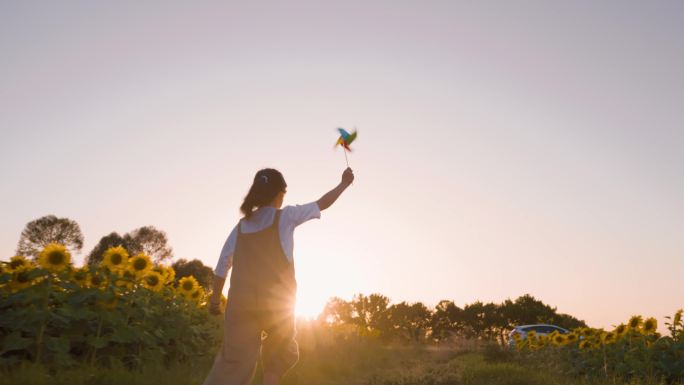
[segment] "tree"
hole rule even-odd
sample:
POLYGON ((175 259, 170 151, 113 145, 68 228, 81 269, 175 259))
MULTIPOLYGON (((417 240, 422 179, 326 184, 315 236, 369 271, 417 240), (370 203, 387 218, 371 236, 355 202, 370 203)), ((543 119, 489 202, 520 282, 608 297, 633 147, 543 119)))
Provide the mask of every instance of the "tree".
POLYGON ((172 258, 172 248, 168 246, 166 234, 162 231, 158 230, 152 226, 145 226, 125 234, 123 237, 116 232, 113 232, 101 238, 98 243, 89 254, 86 260, 89 265, 97 265, 102 261, 104 253, 111 247, 123 246, 131 256, 143 252, 149 256, 156 262, 162 262, 172 258))
POLYGON ((80 252, 83 246, 84 239, 79 226, 75 221, 67 218, 59 218, 53 215, 48 215, 27 223, 21 234, 16 251, 16 255, 22 255, 36 258, 45 246, 51 243, 58 243, 63 245, 72 252, 80 252))
POLYGON ((577 319, 573 316, 564 313, 556 314, 553 324, 570 330, 573 329, 583 327, 588 327, 584 320, 577 319))
POLYGON ((173 263, 172 266, 176 273, 175 278, 177 282, 180 278, 192 275, 196 278, 199 284, 206 290, 210 290, 213 280, 213 270, 209 267, 205 265, 199 260, 196 259, 189 261, 185 259, 180 259, 173 263))
POLYGON ((444 340, 453 335, 458 335, 468 338, 495 340, 502 344, 506 342, 507 334, 514 326, 529 324, 548 323, 570 329, 587 326, 583 321, 566 314, 558 313, 555 307, 547 305, 528 294, 521 296, 514 300, 508 299, 500 304, 477 301, 460 308, 449 300, 441 300, 432 312, 422 303, 409 304, 405 302, 389 306, 389 298, 378 294, 367 296, 357 293, 350 302, 336 297, 329 300, 319 320, 326 322, 335 326, 349 326, 356 330, 358 335, 375 335, 386 338, 398 338, 403 340, 420 342, 429 332, 432 339, 437 341, 444 340))
POLYGON ((419 302, 410 305, 405 302, 390 306, 387 311, 390 329, 383 332, 389 336, 396 336, 403 340, 408 341, 421 342, 424 338, 431 319, 431 312, 423 303, 419 302))
POLYGON ((333 325, 351 324, 352 320, 352 310, 351 303, 338 297, 333 297, 327 302, 323 311, 320 316, 320 319, 333 325))
POLYGON ((367 296, 360 294, 354 296, 351 302, 352 315, 352 323, 357 325, 361 334, 372 333, 381 333, 382 329, 387 330, 387 309, 389 302, 389 298, 379 294, 372 294, 367 296))
POLYGON ((437 340, 443 340, 453 335, 459 334, 462 332, 464 325, 462 321, 463 319, 463 310, 455 305, 453 301, 445 300, 441 300, 435 308, 430 321, 430 325, 432 337, 437 340))
POLYGON ((330 299, 321 315, 322 320, 334 325, 351 325, 355 327, 359 335, 381 335, 390 329, 388 319, 387 311, 389 302, 389 298, 379 294, 372 294, 368 296, 361 294, 356 294, 351 301, 346 301, 337 297, 330 299))
POLYGON ((486 338, 490 338, 493 336, 497 318, 497 305, 490 303, 485 304, 479 301, 474 302, 474 303, 466 305, 463 309, 463 319, 465 326, 464 330, 467 337, 486 338))
POLYGON ((152 226, 144 226, 125 234, 123 238, 125 244, 128 245, 127 251, 132 255, 142 252, 148 255, 156 262, 162 262, 173 257, 173 253, 172 249, 168 244, 168 240, 165 232, 159 230, 152 226))

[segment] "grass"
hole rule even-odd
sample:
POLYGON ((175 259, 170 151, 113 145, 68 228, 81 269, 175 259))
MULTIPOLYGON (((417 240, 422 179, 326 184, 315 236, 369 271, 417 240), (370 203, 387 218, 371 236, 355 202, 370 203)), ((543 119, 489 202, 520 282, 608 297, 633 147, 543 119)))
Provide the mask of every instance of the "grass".
MULTIPOLYGON (((591 381, 568 377, 556 371, 540 369, 514 360, 508 355, 497 350, 466 347, 439 348, 424 346, 400 346, 388 347, 372 341, 352 340, 313 344, 304 340, 300 347, 301 355, 299 364, 289 372, 282 382, 283 385, 576 385, 628 385, 615 379, 607 379, 591 381)), ((211 365, 212 356, 200 357, 192 364, 176 365, 171 367, 153 366, 134 371, 123 368, 97 368, 82 366, 49 374, 47 369, 28 364, 7 372, 0 373, 0 385, 11 384, 34 385, 132 385, 153 384, 178 385, 201 384, 211 365)), ((638 385, 665 385, 655 380, 642 381, 638 385)), ((258 375, 253 384, 261 384, 258 375)))
POLYGON ((161 366, 147 367, 139 371, 132 371, 125 368, 97 368, 84 365, 54 373, 50 373, 46 368, 29 364, 20 367, 10 372, 0 374, 0 384, 5 385, 88 385, 123 385, 162 384, 166 385, 183 384, 201 384, 210 367, 210 363, 204 360, 196 365, 180 365, 168 368, 161 366))

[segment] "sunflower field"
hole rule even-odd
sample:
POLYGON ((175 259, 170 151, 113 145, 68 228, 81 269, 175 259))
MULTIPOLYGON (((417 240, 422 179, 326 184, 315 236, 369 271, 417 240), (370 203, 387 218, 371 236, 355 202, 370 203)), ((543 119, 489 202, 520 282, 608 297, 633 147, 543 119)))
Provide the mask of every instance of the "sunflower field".
POLYGON ((609 331, 590 328, 577 328, 566 334, 554 333, 547 335, 537 335, 533 332, 528 333, 526 339, 514 334, 515 346, 520 353, 533 361, 556 364, 571 374, 588 377, 622 378, 626 380, 654 378, 671 383, 684 383, 684 330, 683 311, 679 310, 666 324, 669 334, 663 336, 657 332, 657 321, 654 317, 645 319, 640 315, 632 316, 626 324, 621 324, 609 331))
POLYGON ((8 367, 23 362, 39 363, 49 368, 71 367, 78 364, 135 367, 148 363, 167 364, 173 362, 183 362, 207 354, 207 346, 216 343, 216 326, 206 311, 206 294, 195 278, 191 276, 176 280, 174 270, 170 267, 154 264, 146 254, 131 255, 122 247, 114 247, 107 250, 99 266, 77 268, 72 265, 70 252, 61 244, 50 244, 43 249, 35 262, 19 255, 6 262, 0 262, 0 366, 8 367))

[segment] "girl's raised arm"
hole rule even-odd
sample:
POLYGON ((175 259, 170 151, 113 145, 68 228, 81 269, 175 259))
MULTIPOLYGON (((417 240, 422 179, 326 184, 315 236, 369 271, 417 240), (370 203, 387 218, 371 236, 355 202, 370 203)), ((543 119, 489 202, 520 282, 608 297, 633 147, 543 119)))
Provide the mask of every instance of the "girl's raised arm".
POLYGON ((354 179, 354 175, 352 169, 348 167, 343 173, 340 184, 321 197, 317 202, 320 210, 322 211, 326 209, 332 205, 346 188, 352 183, 354 179))

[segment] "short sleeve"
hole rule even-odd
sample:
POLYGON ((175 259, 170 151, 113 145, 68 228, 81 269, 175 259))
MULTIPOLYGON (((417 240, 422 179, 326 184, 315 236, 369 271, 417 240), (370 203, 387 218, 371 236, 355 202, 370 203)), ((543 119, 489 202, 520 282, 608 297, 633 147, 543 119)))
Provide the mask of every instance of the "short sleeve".
POLYGON ((235 249, 236 242, 237 238, 237 224, 231 232, 225 242, 220 254, 217 264, 214 271, 214 274, 222 278, 226 278, 229 270, 232 266, 232 259, 235 249))
POLYGON ((292 224, 292 227, 295 227, 305 222, 314 218, 320 218, 321 213, 317 202, 316 201, 302 205, 288 206, 283 208, 281 220, 283 219, 288 222, 292 224))

